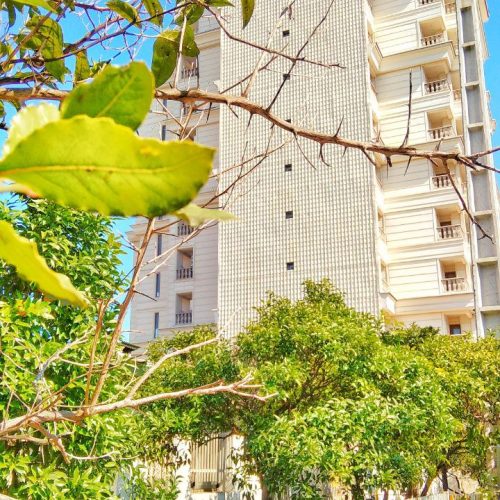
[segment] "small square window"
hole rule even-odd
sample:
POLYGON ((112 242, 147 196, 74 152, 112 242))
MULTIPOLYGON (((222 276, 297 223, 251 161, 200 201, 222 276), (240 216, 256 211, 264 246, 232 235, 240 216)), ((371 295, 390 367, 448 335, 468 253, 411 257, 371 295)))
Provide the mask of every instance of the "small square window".
POLYGON ((292 119, 291 121, 291 118, 287 118, 285 121, 289 123, 291 123, 292 119))
POLYGON ((289 73, 287 74, 283 74, 283 80, 285 81, 290 80, 291 75, 289 73))
POLYGON ((294 262, 288 262, 286 266, 288 271, 294 270, 294 262))
POLYGON ((285 172, 291 172, 292 170, 292 164, 286 164, 284 168, 285 172))
POLYGON ((450 335, 460 335, 462 334, 461 325, 459 324, 451 324, 450 327, 450 335))
POLYGON ((293 211, 286 211, 285 214, 285 218, 288 219, 292 219, 293 217, 293 211))
POLYGON ((283 37, 288 37, 290 34, 290 30, 283 30, 283 37))

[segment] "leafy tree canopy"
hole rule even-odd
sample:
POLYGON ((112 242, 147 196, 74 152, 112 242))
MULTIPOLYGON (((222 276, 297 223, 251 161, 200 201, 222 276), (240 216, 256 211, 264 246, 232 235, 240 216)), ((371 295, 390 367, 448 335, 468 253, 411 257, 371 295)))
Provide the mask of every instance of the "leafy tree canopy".
MULTIPOLYGON (((306 282, 304 299, 295 302, 272 295, 258 310, 258 317, 232 344, 228 342, 204 348, 170 362, 149 381, 157 389, 177 389, 194 384, 207 383, 215 377, 235 380, 251 371, 266 392, 278 394, 265 405, 228 395, 158 404, 145 420, 140 437, 140 446, 150 456, 172 449, 174 435, 201 441, 218 432, 236 433, 246 437, 240 465, 245 472, 259 475, 270 493, 281 493, 290 488, 294 498, 321 498, 322 488, 329 484, 346 486, 358 497, 375 488, 414 493, 424 477, 434 478, 443 464, 485 481, 487 474, 487 449, 493 442, 488 426, 498 422, 499 356, 498 343, 493 337, 475 342, 466 337, 458 339, 439 335, 435 330, 412 327, 386 331, 376 319, 347 307, 341 294, 326 281, 319 283, 306 282), (466 451, 467 459, 456 452, 457 443, 466 451)), ((195 331, 155 343, 150 349, 152 360, 157 359, 166 351, 208 338, 215 333, 209 328, 200 328, 195 331)))

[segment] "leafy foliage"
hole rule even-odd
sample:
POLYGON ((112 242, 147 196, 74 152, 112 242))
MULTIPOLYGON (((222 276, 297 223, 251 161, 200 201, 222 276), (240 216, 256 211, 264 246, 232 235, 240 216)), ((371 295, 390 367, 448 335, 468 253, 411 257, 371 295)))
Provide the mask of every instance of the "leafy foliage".
MULTIPOLYGON (((110 299, 127 284, 119 268, 120 244, 113 234, 111 222, 107 219, 61 207, 43 200, 36 201, 16 199, 8 206, 0 204, 0 219, 13 225, 22 237, 34 241, 53 269, 68 275, 78 288, 84 291, 93 302, 88 309, 76 309, 56 301, 46 301, 35 285, 20 280, 10 265, 0 266, 0 319, 2 339, 2 355, 0 359, 0 410, 2 418, 23 415, 25 410, 24 404, 42 400, 54 391, 61 391, 60 405, 80 405, 85 383, 85 367, 81 364, 88 358, 90 350, 89 333, 95 328, 97 301, 110 299), (51 357, 70 343, 80 342, 49 363, 51 357)), ((91 419, 71 431, 66 450, 74 456, 106 456, 100 461, 74 461, 66 465, 59 450, 50 446, 27 441, 14 444, 0 440, 0 491, 21 498, 45 499, 50 498, 101 498, 111 496, 110 488, 115 479, 122 454, 128 457, 126 438, 129 417, 121 412, 91 419)), ((113 306, 108 310, 103 323, 103 339, 99 346, 98 357, 102 356, 106 337, 115 325, 117 308, 113 306)), ((119 370, 109 380, 105 390, 107 395, 120 392, 126 372, 119 370)), ((64 434, 71 430, 64 424, 60 424, 60 431, 64 434)), ((27 431, 26 436, 34 436, 33 432, 27 431)))
MULTIPOLYGON (((441 336, 436 331, 414 327, 386 332, 374 317, 356 312, 345 305, 342 295, 334 290, 328 282, 306 284, 305 298, 295 303, 273 295, 258 310, 258 318, 237 338, 235 346, 221 343, 170 361, 150 382, 150 390, 177 389, 207 383, 215 378, 235 380, 251 371, 265 393, 278 393, 265 406, 255 401, 242 401, 230 395, 157 404, 140 426, 138 446, 152 457, 173 446, 175 436, 202 441, 217 433, 229 432, 245 436, 245 443, 240 465, 243 472, 257 474, 272 495, 291 491, 292 497, 303 499, 322 498, 322 490, 329 485, 346 486, 357 499, 374 489, 390 489, 417 495, 423 477, 434 478, 444 463, 487 483, 487 450, 495 438, 487 430, 498 422, 499 364, 498 340, 488 339, 477 342, 441 336), (479 409, 488 416, 487 423, 476 415, 479 409), (459 459, 465 448, 472 460, 459 459), (478 352, 473 362, 467 361, 474 350, 478 352), (454 453, 458 442, 462 451, 454 453), (458 387, 462 378, 466 381, 464 386, 458 387), (452 364, 458 371, 448 371, 452 364), (457 352, 470 353, 456 357, 457 352)), ((171 340, 163 340, 151 346, 150 353, 153 361, 169 350, 204 340, 215 333, 208 328, 202 328, 171 340)))

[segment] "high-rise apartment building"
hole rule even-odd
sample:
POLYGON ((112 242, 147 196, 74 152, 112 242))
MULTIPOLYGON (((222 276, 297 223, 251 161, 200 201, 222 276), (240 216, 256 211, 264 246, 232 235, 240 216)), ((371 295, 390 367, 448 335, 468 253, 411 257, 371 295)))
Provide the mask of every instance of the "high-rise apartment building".
MULTIPOLYGON (((168 226, 149 249, 147 271, 151 273, 133 302, 131 342, 140 344, 196 324, 215 323, 228 334, 234 334, 244 325, 268 290, 294 298, 299 297, 303 280, 329 277, 355 308, 410 323, 439 327, 443 333, 456 334, 471 330, 478 335, 500 324, 499 195, 493 171, 472 171, 452 162, 446 165, 394 156, 389 166, 385 158, 373 155, 376 167, 360 152, 325 145, 321 156, 317 143, 292 137, 262 118, 221 106, 191 115, 189 138, 219 149, 212 178, 200 195, 200 202, 211 200, 221 191, 221 201, 239 220, 196 231, 167 217, 157 223, 168 226), (463 202, 492 240, 468 219, 463 202), (159 255, 169 250, 168 262, 157 269, 159 255)), ((420 149, 476 153, 490 148, 493 125, 482 67, 488 53, 482 24, 489 18, 485 0, 336 0, 327 16, 330 0, 281 1, 259 3, 250 25, 242 32, 240 15, 232 8, 224 12, 228 30, 236 36, 293 56, 309 40, 301 57, 326 64, 339 63, 342 67, 331 68, 272 56, 221 34, 217 22, 208 15, 197 23, 197 38, 201 51, 197 59, 184 58, 178 79, 180 86, 241 93, 249 83, 247 77, 259 68, 248 97, 295 125, 333 134, 342 122, 341 135, 354 139, 400 146, 409 130, 408 144, 420 149)), ((167 139, 176 137, 178 118, 185 119, 188 108, 178 102, 158 103, 140 133, 167 139)), ((140 220, 132 227, 131 239, 139 239, 144 224, 140 220)))
MULTIPOLYGON (((500 325, 499 196, 494 173, 483 169, 473 171, 453 162, 444 164, 393 156, 390 162, 376 154, 369 160, 360 152, 326 145, 321 152, 317 143, 296 138, 260 117, 222 106, 207 107, 191 114, 183 136, 219 148, 212 177, 200 194, 198 202, 225 206, 239 220, 196 230, 167 216, 158 220, 157 227, 165 227, 149 247, 140 292, 133 300, 130 341, 140 345, 198 324, 215 323, 228 335, 236 334, 254 313, 253 308, 271 291, 294 298, 301 296, 303 280, 330 278, 355 308, 409 323, 438 327, 446 335, 471 331, 480 336, 500 325), (472 224, 463 204, 482 228, 472 224)), ((336 0, 327 16, 330 0, 258 1, 254 17, 243 33, 240 14, 231 8, 223 11, 227 28, 235 37, 227 38, 210 15, 201 19, 196 26, 200 55, 195 59, 184 58, 178 76, 179 87, 242 94, 254 74, 248 97, 296 126, 333 134, 340 128, 342 136, 363 141, 379 141, 394 147, 406 143, 424 151, 438 149, 471 154, 491 148, 492 121, 482 66, 488 53, 482 24, 489 18, 485 0, 336 0), (239 37, 293 56, 306 44, 300 56, 323 64, 296 63, 236 41, 239 37), (338 62, 342 67, 324 67, 338 62)), ((195 453, 183 487, 187 491, 228 491, 231 483, 226 471, 227 441, 215 439, 210 446, 195 453)), ((173 140, 190 108, 174 102, 158 103, 140 133, 173 140)), ((129 234, 136 243, 144 230, 144 221, 138 220, 129 234)))

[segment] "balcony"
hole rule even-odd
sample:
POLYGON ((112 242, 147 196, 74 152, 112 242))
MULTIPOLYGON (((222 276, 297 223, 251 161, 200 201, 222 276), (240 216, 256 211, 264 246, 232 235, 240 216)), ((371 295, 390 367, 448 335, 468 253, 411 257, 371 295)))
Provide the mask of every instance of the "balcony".
POLYGON ((433 94, 441 92, 449 91, 450 87, 449 88, 449 83, 447 79, 440 79, 435 81, 427 82, 424 85, 426 95, 427 94, 433 94))
POLYGON ((453 137, 457 135, 456 131, 453 125, 447 125, 439 127, 435 128, 428 129, 428 139, 432 141, 445 139, 451 137, 453 137))
POLYGON ((468 288, 466 280, 464 277, 456 277, 454 278, 446 278, 441 280, 443 293, 456 293, 467 292, 468 288))
POLYGON ((421 37, 421 46, 424 47, 432 46, 447 42, 447 37, 446 32, 440 32, 432 35, 421 37))
POLYGON ((454 224, 452 225, 443 225, 437 228, 437 235, 439 240, 459 239, 463 238, 463 230, 460 224, 454 224))
POLYGON ((178 268, 176 271, 176 278, 177 280, 181 280, 192 279, 193 277, 193 267, 188 267, 186 268, 178 268))
POLYGON ((188 312, 184 312, 176 313, 175 322, 176 325, 188 325, 192 324, 192 312, 190 311, 188 312))
POLYGON ((181 79, 187 79, 199 76, 199 72, 197 60, 192 62, 186 63, 182 66, 180 77, 181 75, 181 79))
POLYGON ((453 187, 452 183, 448 174, 439 174, 441 175, 436 175, 432 177, 432 184, 435 190, 436 189, 442 189, 449 188, 453 187))
POLYGON ((186 224, 183 222, 179 222, 177 226, 177 235, 180 236, 186 236, 190 235, 193 231, 194 229, 190 226, 186 224))

